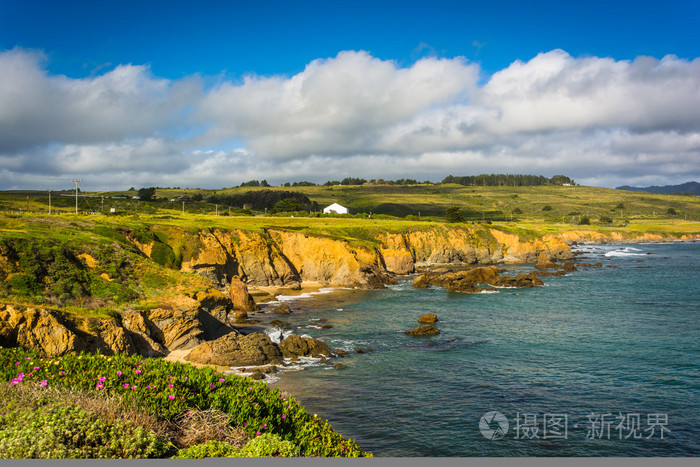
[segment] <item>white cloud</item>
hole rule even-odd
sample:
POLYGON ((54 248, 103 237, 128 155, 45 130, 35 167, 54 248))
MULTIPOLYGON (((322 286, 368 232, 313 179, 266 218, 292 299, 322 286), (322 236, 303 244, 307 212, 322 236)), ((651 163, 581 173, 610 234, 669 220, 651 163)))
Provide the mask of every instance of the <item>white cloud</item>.
POLYGON ((121 65, 102 75, 92 78, 79 79, 50 75, 42 68, 45 58, 38 52, 15 49, 0 54, 0 153, 19 150, 52 143, 67 144, 94 143, 119 140, 129 137, 149 137, 183 123, 182 119, 186 104, 192 103, 200 92, 196 78, 174 83, 166 80, 153 77, 146 66, 121 65))
POLYGON ((145 66, 121 65, 97 77, 76 79, 48 74, 41 53, 16 49, 0 54, 0 182, 6 187, 37 186, 19 175, 80 177, 99 181, 104 187, 134 185, 226 187, 251 179, 278 181, 341 179, 347 175, 369 178, 409 178, 439 180, 448 174, 508 173, 567 174, 580 182, 606 185, 675 183, 700 178, 700 59, 686 61, 670 55, 659 60, 645 56, 628 62, 596 57, 575 58, 560 50, 543 53, 526 62, 517 61, 479 84, 479 66, 464 59, 422 58, 406 68, 363 52, 344 51, 332 58, 315 60, 295 76, 248 76, 240 82, 226 81, 207 91, 196 76, 174 81, 157 78, 145 66))

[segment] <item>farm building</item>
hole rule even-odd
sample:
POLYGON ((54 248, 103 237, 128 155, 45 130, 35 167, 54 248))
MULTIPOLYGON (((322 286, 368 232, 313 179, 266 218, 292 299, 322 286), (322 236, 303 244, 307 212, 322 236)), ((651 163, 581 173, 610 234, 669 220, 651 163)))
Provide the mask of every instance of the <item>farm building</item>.
POLYGON ((323 209, 323 213, 326 214, 332 213, 343 214, 348 214, 348 210, 347 208, 336 203, 334 203, 330 205, 323 209))

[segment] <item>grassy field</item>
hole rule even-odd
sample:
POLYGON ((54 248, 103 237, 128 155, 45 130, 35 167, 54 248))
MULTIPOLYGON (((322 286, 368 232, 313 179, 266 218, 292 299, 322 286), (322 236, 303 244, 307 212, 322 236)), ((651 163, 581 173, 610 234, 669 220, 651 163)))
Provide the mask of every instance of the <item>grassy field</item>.
MULTIPOLYGON (((583 217, 589 217, 593 222, 607 216, 614 224, 635 219, 676 220, 700 221, 700 201, 697 196, 662 195, 583 186, 487 187, 441 184, 433 185, 386 186, 381 185, 284 187, 245 187, 215 190, 179 189, 158 189, 156 193, 157 201, 147 203, 131 198, 137 195, 137 191, 81 193, 77 203, 79 212, 107 212, 111 209, 128 214, 164 214, 175 215, 183 213, 183 204, 178 201, 169 201, 180 196, 202 196, 203 200, 185 202, 184 213, 203 214, 209 217, 236 212, 241 207, 230 207, 205 202, 212 196, 221 197, 253 191, 268 190, 279 190, 303 193, 322 207, 336 202, 349 208, 352 214, 385 215, 411 219, 441 220, 449 206, 459 206, 468 220, 489 220, 575 224, 583 217)), ((0 193, 0 211, 48 213, 49 206, 48 192, 13 191, 0 193)), ((75 212, 75 199, 71 192, 52 193, 52 212, 75 212)))

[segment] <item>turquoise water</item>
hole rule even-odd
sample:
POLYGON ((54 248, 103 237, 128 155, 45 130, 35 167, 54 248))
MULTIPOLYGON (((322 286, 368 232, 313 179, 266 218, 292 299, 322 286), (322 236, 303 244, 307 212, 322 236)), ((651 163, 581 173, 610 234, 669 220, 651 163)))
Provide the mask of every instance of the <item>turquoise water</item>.
MULTIPOLYGON (((561 277, 544 277, 546 287, 531 289, 501 289, 495 294, 460 294, 437 288, 413 289, 409 277, 387 291, 345 291, 289 302, 295 312, 285 319, 295 325, 299 333, 321 338, 333 348, 348 350, 347 358, 331 360, 348 366, 338 371, 327 365, 310 366, 302 371, 286 372, 275 385, 292 394, 312 412, 329 421, 335 429, 378 456, 700 456, 700 291, 700 244, 651 244, 647 245, 612 245, 585 247, 586 256, 578 260, 619 266, 583 269, 561 277), (501 439, 487 439, 478 428, 481 417, 492 410, 504 414, 509 429, 501 439), (421 339, 402 334, 417 325, 418 316, 430 312, 438 314, 440 335, 421 339), (307 325, 326 318, 332 329, 317 329, 307 325), (374 349, 361 354, 354 349, 374 349)), ((532 265, 509 266, 514 271, 532 271, 532 265)), ((496 428, 495 420, 483 427, 496 428)))

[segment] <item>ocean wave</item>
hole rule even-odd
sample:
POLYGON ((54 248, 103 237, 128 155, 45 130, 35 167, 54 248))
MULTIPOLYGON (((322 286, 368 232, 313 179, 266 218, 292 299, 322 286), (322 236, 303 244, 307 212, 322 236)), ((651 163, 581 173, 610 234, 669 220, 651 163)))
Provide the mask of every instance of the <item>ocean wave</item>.
POLYGON ((270 304, 275 303, 279 303, 293 301, 299 299, 312 298, 317 295, 329 294, 339 289, 337 288, 321 288, 317 291, 313 292, 306 292, 296 295, 278 295, 275 297, 277 300, 273 302, 266 302, 270 304))
POLYGON ((643 252, 639 249, 631 247, 626 247, 608 252, 602 256, 610 257, 631 256, 643 256, 647 254, 643 252))
POLYGON ((270 328, 264 329, 264 333, 269 336, 270 340, 276 344, 278 344, 284 339, 289 336, 293 334, 293 330, 285 330, 281 328, 277 327, 270 328))

